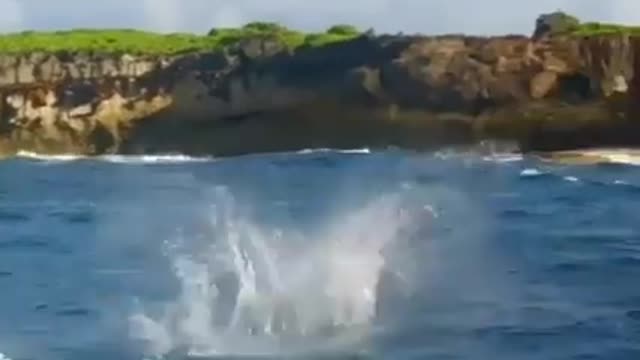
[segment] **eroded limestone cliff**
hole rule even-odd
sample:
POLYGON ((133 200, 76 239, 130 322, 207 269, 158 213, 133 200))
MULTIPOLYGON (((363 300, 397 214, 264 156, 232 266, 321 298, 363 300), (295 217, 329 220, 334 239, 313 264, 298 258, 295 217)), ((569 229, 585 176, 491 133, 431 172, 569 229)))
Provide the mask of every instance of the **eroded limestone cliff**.
POLYGON ((166 152, 225 155, 315 147, 404 146, 418 148, 469 142, 490 138, 517 140, 524 150, 568 149, 594 145, 634 145, 640 143, 640 119, 637 114, 640 86, 640 37, 620 34, 594 37, 560 36, 530 38, 523 36, 490 37, 446 36, 433 37, 367 36, 326 46, 301 48, 292 51, 271 38, 248 39, 216 52, 197 52, 171 56, 134 56, 126 54, 36 53, 25 55, 0 55, 0 153, 10 154, 23 150, 45 153, 166 152))

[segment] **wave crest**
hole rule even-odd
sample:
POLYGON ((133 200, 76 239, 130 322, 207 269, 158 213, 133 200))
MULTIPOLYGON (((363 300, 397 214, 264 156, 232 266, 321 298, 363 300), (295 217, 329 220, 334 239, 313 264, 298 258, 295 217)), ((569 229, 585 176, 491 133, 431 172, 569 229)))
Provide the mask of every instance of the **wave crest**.
POLYGON ((17 158, 46 162, 64 162, 87 161, 94 161, 123 164, 165 164, 180 163, 203 162, 213 161, 213 157, 196 157, 180 154, 139 155, 112 155, 90 156, 70 154, 63 154, 51 155, 25 151, 19 151, 16 155, 17 158))
POLYGON ((371 150, 369 148, 351 149, 341 149, 321 148, 315 149, 304 149, 297 152, 299 154, 303 154, 326 153, 330 153, 351 154, 371 154, 371 150))

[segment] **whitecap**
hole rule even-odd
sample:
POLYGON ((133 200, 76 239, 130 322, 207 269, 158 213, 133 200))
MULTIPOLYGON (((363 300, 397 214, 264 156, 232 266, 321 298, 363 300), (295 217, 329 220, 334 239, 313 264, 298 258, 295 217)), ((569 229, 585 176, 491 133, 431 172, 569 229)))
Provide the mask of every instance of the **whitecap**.
POLYGON ((530 168, 522 170, 520 176, 525 177, 531 177, 543 175, 543 171, 542 173, 540 170, 533 168, 530 168))
POLYGON ((611 154, 607 156, 605 156, 611 163, 624 164, 629 165, 640 166, 640 158, 637 156, 632 155, 628 154, 611 154))
POLYGON ((331 150, 329 149, 322 148, 318 149, 306 149, 300 150, 295 153, 299 154, 311 154, 321 152, 327 152, 331 150))
POLYGON ((629 183, 625 181, 621 180, 615 180, 614 183, 616 185, 629 185, 629 183))
POLYGON ((60 154, 54 155, 42 154, 26 151, 19 151, 15 156, 19 158, 48 162, 67 162, 80 160, 103 161, 103 162, 129 164, 165 164, 176 163, 199 162, 206 162, 214 159, 211 157, 196 157, 180 154, 137 155, 102 155, 93 157, 73 154, 60 154))
POLYGON ((483 157, 483 160, 486 161, 500 163, 518 162, 523 160, 523 156, 520 154, 512 154, 506 153, 508 154, 491 154, 493 155, 483 157))
POLYGON ((577 182, 580 180, 576 177, 572 176, 566 176, 565 175, 564 180, 571 182, 577 182))
POLYGON ((16 157, 21 158, 43 161, 52 162, 58 162, 75 161, 84 158, 84 156, 72 154, 59 154, 55 155, 39 154, 34 152, 24 151, 19 151, 16 155, 16 157))
POLYGON ((305 149, 297 151, 296 153, 299 154, 306 155, 304 154, 324 153, 334 152, 339 151, 329 148, 307 148, 309 149, 305 149))
POLYGON ((614 148, 608 149, 594 149, 567 151, 563 151, 552 153, 551 160, 557 160, 561 162, 584 164, 590 164, 607 163, 640 166, 640 150, 636 149, 630 149, 622 148, 618 149, 614 148))
POLYGON ((298 154, 303 154, 326 153, 330 153, 355 154, 370 154, 371 152, 370 148, 350 149, 341 149, 321 148, 312 148, 308 149, 304 149, 296 152, 298 154))
POLYGON ((109 155, 99 156, 95 159, 98 160, 112 163, 129 164, 165 164, 178 163, 201 162, 213 161, 213 157, 193 157, 186 155, 176 154, 174 155, 109 155))
POLYGON ((352 149, 342 150, 338 150, 339 153, 350 154, 370 154, 371 152, 372 151, 368 148, 363 148, 359 149, 352 149))
POLYGON ((2 353, 0 353, 0 360, 11 360, 11 359, 2 353))
POLYGON ((424 206, 424 209, 430 213, 435 219, 439 218, 439 214, 437 210, 432 206, 427 204, 427 205, 424 206))

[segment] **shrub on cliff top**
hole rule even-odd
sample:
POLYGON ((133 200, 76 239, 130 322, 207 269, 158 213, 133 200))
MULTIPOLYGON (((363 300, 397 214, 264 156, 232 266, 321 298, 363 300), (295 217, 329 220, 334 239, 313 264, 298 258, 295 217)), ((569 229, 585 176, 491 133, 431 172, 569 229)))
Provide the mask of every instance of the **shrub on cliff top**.
POLYGON ((360 33, 358 29, 352 25, 340 24, 339 25, 335 25, 330 27, 327 31, 328 34, 339 35, 356 35, 360 33))
POLYGON ((328 34, 307 34, 289 29, 277 23, 255 22, 248 24, 241 28, 220 28, 212 29, 209 34, 204 36, 186 33, 162 34, 144 31, 127 29, 81 29, 51 32, 27 31, 20 33, 0 34, 0 53, 21 54, 35 52, 82 52, 148 54, 152 55, 165 54, 175 54, 194 51, 207 51, 218 50, 224 47, 249 38, 266 36, 281 42, 288 48, 293 49, 303 45, 320 46, 334 42, 351 40, 356 35, 328 34))
POLYGON ((303 45, 313 47, 318 47, 341 42, 350 41, 361 35, 359 33, 353 34, 343 35, 339 34, 319 33, 315 33, 306 35, 304 41, 303 45))
POLYGON ((289 31, 286 27, 277 23, 271 22, 250 22, 243 26, 244 30, 254 31, 264 33, 273 33, 285 31, 289 31))
POLYGON ((577 18, 560 11, 548 14, 544 14, 538 17, 534 34, 536 38, 546 35, 554 35, 571 33, 579 28, 580 22, 577 18))
POLYGON ((334 25, 322 33, 314 33, 306 35, 304 41, 304 45, 313 47, 324 46, 329 44, 351 40, 362 35, 362 34, 356 27, 349 25, 334 25))
POLYGON ((640 35, 640 26, 628 26, 613 24, 601 23, 597 23, 591 22, 582 24, 573 32, 574 35, 583 36, 601 36, 608 35, 623 34, 640 35))

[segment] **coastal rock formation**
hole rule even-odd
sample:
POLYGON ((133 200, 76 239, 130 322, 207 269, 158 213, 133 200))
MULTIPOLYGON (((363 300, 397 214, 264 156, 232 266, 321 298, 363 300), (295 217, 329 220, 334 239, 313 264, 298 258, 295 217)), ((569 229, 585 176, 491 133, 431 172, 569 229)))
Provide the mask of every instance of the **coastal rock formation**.
POLYGON ((221 50, 190 52, 169 56, 136 56, 125 54, 35 53, 18 55, 0 54, 0 153, 9 154, 24 150, 46 153, 167 152, 225 155, 315 147, 402 146, 417 148, 472 142, 489 138, 517 140, 523 150, 554 150, 596 145, 632 145, 640 142, 637 105, 640 86, 640 38, 629 34, 590 36, 571 35, 482 37, 460 36, 373 36, 368 34, 349 41, 291 50, 275 39, 258 37, 237 42, 221 50))
POLYGON ((34 53, 20 56, 0 55, 0 94, 2 98, 0 105, 0 151, 14 152, 20 149, 49 153, 67 152, 78 153, 98 153, 117 150, 124 134, 135 120, 143 119, 171 105, 173 99, 153 76, 171 63, 171 59, 146 59, 129 56, 96 56, 34 53))

